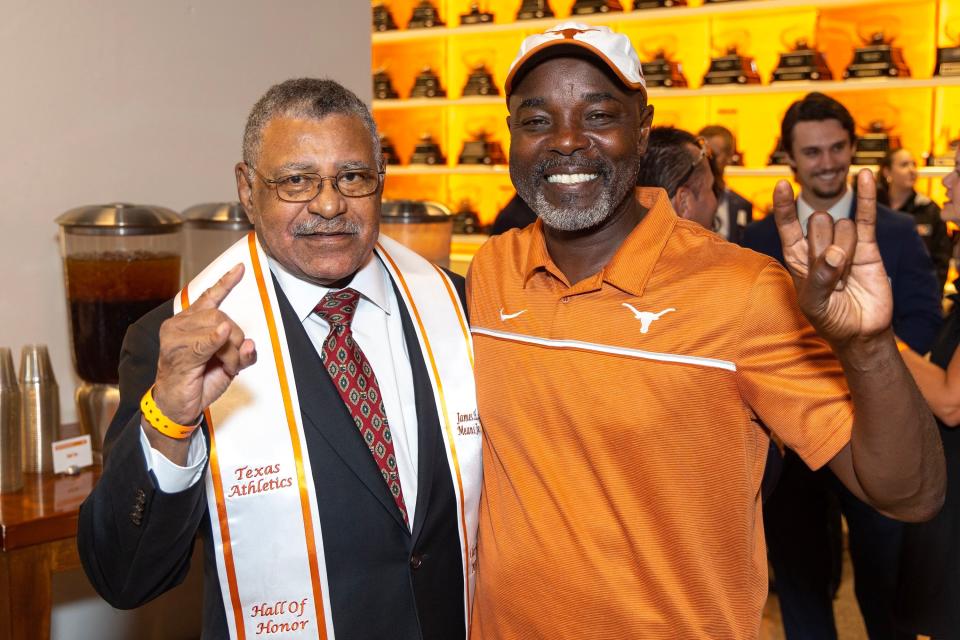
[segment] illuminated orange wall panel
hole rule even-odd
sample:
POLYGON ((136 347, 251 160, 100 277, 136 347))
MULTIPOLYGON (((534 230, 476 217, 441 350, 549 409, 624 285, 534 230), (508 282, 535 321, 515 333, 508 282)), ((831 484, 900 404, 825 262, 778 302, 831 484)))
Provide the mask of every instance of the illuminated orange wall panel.
MULTIPOLYGON (((917 155, 945 153, 949 142, 960 134, 960 78, 932 78, 938 46, 960 46, 960 0, 833 0, 829 2, 785 0, 748 0, 705 6, 702 0, 691 0, 686 8, 595 15, 581 18, 590 24, 606 24, 630 37, 643 60, 650 60, 660 48, 681 64, 691 89, 653 91, 654 125, 673 125, 695 132, 706 124, 721 123, 735 132, 747 166, 729 170, 727 182, 764 209, 777 179, 790 179, 789 170, 765 166, 779 134, 779 124, 788 105, 811 90, 821 90, 843 102, 853 113, 860 132, 879 119, 917 155), (841 81, 858 45, 880 29, 903 51, 912 79, 885 81, 841 81), (781 53, 791 48, 798 38, 805 38, 824 53, 836 82, 769 85, 781 53), (763 85, 742 88, 729 86, 699 89, 713 56, 723 55, 730 46, 755 60, 763 85)), ((514 22, 521 0, 480 0, 480 9, 494 12, 494 25, 460 26, 460 15, 469 12, 472 0, 433 0, 448 28, 403 31, 418 0, 386 0, 401 31, 373 35, 373 69, 386 68, 402 100, 374 102, 374 115, 381 129, 392 139, 405 166, 421 133, 431 132, 447 157, 445 168, 390 167, 385 191, 388 198, 416 198, 440 200, 455 210, 463 198, 471 201, 487 224, 514 193, 505 168, 461 167, 456 162, 464 143, 483 129, 509 153, 509 135, 503 98, 461 98, 471 67, 484 63, 500 89, 522 38, 556 21, 514 22), (428 65, 438 74, 449 98, 405 103, 418 73, 428 65)), ((940 201, 944 197, 939 177, 947 171, 925 169, 917 188, 940 201)), ((575 0, 549 0, 558 20, 569 18, 575 0)))

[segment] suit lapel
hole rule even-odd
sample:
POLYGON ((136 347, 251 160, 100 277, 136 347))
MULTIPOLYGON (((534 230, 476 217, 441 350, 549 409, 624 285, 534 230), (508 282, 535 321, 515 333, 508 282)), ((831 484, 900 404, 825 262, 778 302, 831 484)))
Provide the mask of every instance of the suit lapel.
POLYGON ((400 311, 404 335, 410 360, 414 385, 418 432, 418 490, 412 534, 414 542, 419 535, 426 517, 430 502, 434 471, 439 445, 440 427, 432 385, 412 319, 394 282, 394 291, 400 311))
MULTIPOLYGON (((407 530, 400 512, 391 496, 376 464, 357 430, 352 418, 324 368, 320 357, 278 283, 274 280, 280 311, 286 334, 293 372, 297 385, 300 407, 305 429, 310 428, 316 430, 357 477, 393 517, 399 526, 407 530)), ((322 495, 322 488, 318 488, 317 494, 322 495)))

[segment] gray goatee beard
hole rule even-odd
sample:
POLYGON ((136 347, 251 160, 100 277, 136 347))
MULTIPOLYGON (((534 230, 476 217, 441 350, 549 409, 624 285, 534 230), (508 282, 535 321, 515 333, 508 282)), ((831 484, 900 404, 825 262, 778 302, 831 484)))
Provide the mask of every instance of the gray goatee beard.
POLYGON ((588 161, 581 159, 569 159, 565 161, 557 160, 540 162, 527 174, 520 176, 513 171, 515 165, 511 163, 511 177, 521 198, 528 203, 544 224, 551 228, 562 231, 579 231, 589 229, 599 225, 609 218, 628 192, 633 189, 639 160, 613 166, 602 161, 588 161), (598 175, 597 180, 602 180, 605 187, 595 201, 586 206, 575 206, 573 196, 558 206, 548 202, 543 190, 543 176, 547 170, 560 167, 579 173, 592 173, 598 175))
POLYGON ((600 197, 588 207, 557 207, 549 203, 541 189, 534 195, 532 208, 548 227, 563 231, 578 231, 591 228, 601 223, 611 215, 614 206, 610 191, 604 191, 600 197))

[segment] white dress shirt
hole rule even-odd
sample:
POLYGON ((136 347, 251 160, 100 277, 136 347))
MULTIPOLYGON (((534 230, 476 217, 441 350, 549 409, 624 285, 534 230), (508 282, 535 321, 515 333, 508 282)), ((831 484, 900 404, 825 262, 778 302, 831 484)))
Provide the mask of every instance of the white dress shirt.
POLYGON ((729 200, 729 191, 725 190, 720 198, 714 218, 713 230, 724 239, 730 239, 729 200))
MULTIPOLYGON (((403 496, 411 525, 414 521, 418 484, 418 429, 412 371, 397 299, 388 273, 378 258, 373 255, 354 276, 349 285, 361 295, 351 326, 354 337, 370 363, 378 381, 393 441, 403 496)), ((322 345, 329 332, 329 325, 312 311, 330 289, 300 279, 286 271, 278 262, 268 257, 269 266, 318 353, 322 353, 322 345)), ((186 467, 176 465, 149 445, 145 432, 141 431, 141 441, 148 469, 154 472, 159 490, 169 493, 181 491, 199 481, 207 455, 204 438, 197 432, 193 435, 186 467)))
MULTIPOLYGON (((853 191, 848 187, 845 191, 843 197, 827 210, 835 222, 850 217, 850 215, 853 199, 853 191)), ((797 209, 798 217, 802 227, 804 235, 806 235, 808 222, 814 211, 813 207, 806 202, 801 194, 797 201, 797 209)))

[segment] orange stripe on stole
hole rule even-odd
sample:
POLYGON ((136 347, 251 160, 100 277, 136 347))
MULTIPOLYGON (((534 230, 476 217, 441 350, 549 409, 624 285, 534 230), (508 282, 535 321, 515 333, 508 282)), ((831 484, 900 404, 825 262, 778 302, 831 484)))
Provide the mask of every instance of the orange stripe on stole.
POLYGON ((275 360, 277 364, 277 371, 295 462, 308 557, 315 607, 318 618, 318 631, 321 639, 326 639, 326 626, 321 583, 316 548, 316 540, 310 508, 308 487, 303 464, 303 454, 289 388, 289 383, 283 363, 281 347, 274 317, 257 251, 255 235, 252 231, 248 237, 251 260, 265 315, 275 360))
MULTIPOLYGON (((469 631, 472 603, 469 584, 469 543, 463 501, 463 483, 451 425, 449 421, 446 402, 435 358, 419 312, 413 299, 408 286, 396 263, 383 247, 378 243, 381 253, 391 264, 400 284, 410 303, 410 309, 419 328, 419 332, 423 339, 434 380, 435 380, 440 401, 444 426, 450 446, 457 482, 459 507, 464 555, 464 579, 465 599, 467 606, 466 624, 469 631)), ((453 292, 448 287, 448 292, 453 296, 453 292)), ((467 341, 468 354, 471 352, 467 341)), ((441 278, 445 283, 447 278, 441 278)), ((466 341, 468 334, 464 333, 466 341)))
MULTIPOLYGON (((217 510, 217 514, 224 556, 225 570, 238 638, 244 640, 245 634, 243 612, 241 607, 235 567, 229 530, 228 518, 225 503, 218 456, 216 446, 214 425, 208 408, 203 411, 204 417, 207 423, 210 442, 209 460, 217 510)), ((182 310, 188 309, 190 305, 187 285, 181 292, 181 302, 182 310)))
POLYGON ((474 367, 474 358, 473 351, 471 347, 470 334, 465 318, 461 312, 459 300, 451 286, 448 278, 439 266, 432 263, 431 264, 438 273, 444 285, 456 314, 467 348, 468 357, 470 361, 471 367, 474 367))

